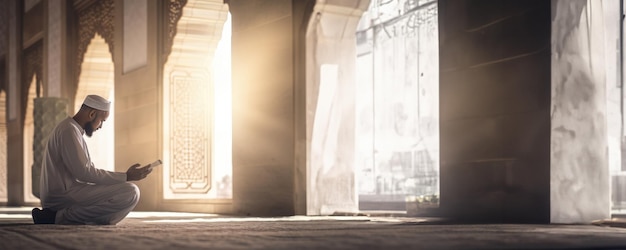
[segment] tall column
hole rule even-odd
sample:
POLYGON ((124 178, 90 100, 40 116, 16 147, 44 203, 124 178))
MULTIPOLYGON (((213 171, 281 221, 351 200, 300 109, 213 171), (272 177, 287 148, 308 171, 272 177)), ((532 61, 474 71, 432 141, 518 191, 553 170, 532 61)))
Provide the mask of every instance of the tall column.
POLYGON ((67 50, 65 45, 67 44, 67 22, 66 18, 67 10, 67 1, 63 0, 57 1, 46 1, 47 9, 47 26, 45 30, 44 43, 44 83, 43 96, 48 97, 61 97, 62 93, 63 83, 68 81, 67 75, 68 69, 67 50))
POLYGON ((606 118, 606 98, 605 50, 604 41, 606 32, 616 32, 605 29, 602 1, 578 0, 574 1, 552 0, 552 66, 551 145, 550 213, 552 222, 561 223, 588 223, 594 220, 610 218, 610 196, 606 118))
POLYGON ((485 5, 482 1, 440 1, 440 50, 441 72, 440 92, 441 116, 441 207, 450 214, 467 219, 507 222, 585 223, 610 217, 610 191, 607 153, 606 102, 605 32, 610 32, 604 27, 603 1, 578 0, 574 1, 500 1, 496 4, 485 5))
POLYGON ((498 222, 549 222, 550 212, 550 1, 492 1, 487 4, 483 1, 455 1, 439 0, 440 54, 440 109, 441 209, 449 215, 470 220, 498 222))
POLYGON ((67 2, 64 0, 59 1, 49 1, 44 3, 47 18, 44 37, 43 74, 43 95, 34 99, 33 114, 34 122, 33 155, 34 156, 32 168, 32 191, 35 196, 39 198, 39 180, 41 172, 41 166, 48 136, 56 124, 67 117, 67 100, 62 98, 62 83, 67 81, 68 64, 66 58, 66 46, 67 42, 66 35, 66 10, 67 2))
POLYGON ((304 4, 296 4, 291 0, 267 0, 251 1, 229 0, 232 20, 233 142, 233 206, 236 214, 259 215, 293 215, 295 211, 295 197, 301 197, 303 193, 296 193, 294 177, 296 169, 295 134, 296 119, 294 114, 304 110, 294 110, 294 90, 305 85, 303 81, 294 81, 294 73, 304 65, 294 62, 294 30, 302 26, 302 21, 294 17, 303 15, 295 13, 303 10, 293 8, 304 4))
POLYGON ((355 83, 356 47, 356 27, 363 13, 369 5, 369 1, 352 1, 348 3, 338 3, 318 1, 314 8, 307 30, 307 72, 306 102, 307 166, 306 174, 307 194, 307 214, 316 215, 338 212, 358 212, 358 198, 355 161, 355 96, 357 92, 355 83))
POLYGON ((22 136, 23 124, 23 120, 20 116, 20 88, 21 76, 22 32, 22 24, 23 8, 21 1, 8 1, 9 17, 8 27, 9 27, 8 37, 7 70, 8 80, 6 104, 8 141, 7 144, 7 170, 8 182, 7 186, 8 196, 8 205, 23 205, 24 201, 24 187, 23 182, 24 178, 23 159, 23 140, 22 136))

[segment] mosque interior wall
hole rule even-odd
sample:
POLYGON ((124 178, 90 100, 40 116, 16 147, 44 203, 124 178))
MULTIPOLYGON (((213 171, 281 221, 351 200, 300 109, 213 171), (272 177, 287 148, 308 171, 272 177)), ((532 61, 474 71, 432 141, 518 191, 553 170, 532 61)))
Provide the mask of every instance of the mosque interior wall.
MULTIPOLYGON (((568 1, 580 9, 560 8, 566 1, 458 1, 438 0, 439 30, 440 83, 439 87, 441 208, 446 214, 474 220, 533 222, 576 222, 610 216, 607 209, 610 205, 607 149, 606 104, 605 72, 599 72, 604 65, 603 36, 599 34, 603 19, 602 6, 587 0, 568 1), (576 206, 578 213, 572 214, 569 210, 576 206), (594 37, 585 43, 581 37, 594 37), (585 54, 597 55, 603 58, 589 57, 585 54), (577 84, 575 89, 568 88, 570 84, 577 84)), ((136 210, 197 211, 261 216, 268 215, 322 214, 339 209, 352 210, 357 201, 354 178, 356 174, 350 154, 334 151, 333 163, 325 167, 321 158, 312 158, 309 151, 315 148, 310 136, 313 123, 307 102, 310 79, 320 79, 329 74, 342 82, 341 88, 355 88, 353 75, 355 62, 340 57, 357 53, 346 49, 331 53, 317 53, 314 71, 307 68, 305 57, 311 48, 306 40, 306 30, 316 2, 291 0, 247 1, 230 0, 228 8, 232 16, 233 144, 233 199, 208 201, 199 199, 163 200, 163 168, 156 168, 152 176, 138 183, 143 196, 136 210), (312 179, 310 169, 324 174, 312 179), (311 197, 322 202, 312 204, 311 197), (317 188, 312 191, 310 183, 315 183, 317 188)), ((115 65, 115 171, 124 171, 134 163, 148 163, 164 156, 163 117, 163 86, 166 57, 163 52, 167 20, 160 1, 144 1, 146 11, 128 12, 126 0, 114 0, 114 25, 112 58, 115 65), (123 31, 132 27, 145 27, 145 34, 123 31), (123 64, 130 59, 133 65, 123 64)), ((23 138, 20 75, 23 49, 43 39, 51 27, 45 19, 50 2, 30 1, 27 13, 9 11, 5 16, 6 38, 5 69, 2 85, 8 95, 6 103, 7 153, 7 205, 24 205, 23 170, 23 138)), ((73 58, 66 58, 47 47, 44 68, 56 70, 46 76, 61 75, 54 82, 44 77, 45 95, 73 100, 76 86, 72 79, 76 69, 72 66, 51 67, 51 60, 73 65, 73 58)), ((338 120, 331 115, 314 117, 344 124, 329 131, 344 137, 356 118, 349 115, 354 106, 336 104, 334 112, 349 114, 338 120)), ((60 40, 70 54, 76 45, 71 38, 77 36, 74 12, 61 9, 67 16, 67 39, 60 40)), ((319 35, 318 48, 331 49, 336 37, 319 35)), ((331 1, 331 5, 355 8, 361 1, 331 1)), ((61 1, 65 6, 93 4, 94 1, 61 1)), ((330 9, 328 17, 344 18, 340 8, 330 9)), ((9 10, 24 10, 14 1, 6 1, 9 10)), ((44 46, 60 41, 47 37, 44 46)), ((356 98, 349 96, 330 101, 340 102, 356 98)), ((325 136, 333 137, 328 130, 321 130, 325 136)), ((312 87, 321 88, 322 84, 314 81, 312 87)), ((356 25, 351 18, 345 25, 356 25)), ((333 25, 323 32, 332 32, 333 25)))

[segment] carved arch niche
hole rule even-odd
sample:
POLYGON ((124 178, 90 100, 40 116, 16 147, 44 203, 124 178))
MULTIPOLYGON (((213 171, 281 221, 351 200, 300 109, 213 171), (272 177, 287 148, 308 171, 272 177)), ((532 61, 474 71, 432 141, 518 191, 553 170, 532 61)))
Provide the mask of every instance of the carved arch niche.
POLYGON ((74 2, 75 22, 77 25, 74 30, 75 34, 75 62, 74 67, 75 71, 73 85, 70 89, 71 100, 75 96, 81 73, 81 69, 87 49, 96 34, 100 35, 104 40, 108 46, 111 57, 113 59, 114 39, 114 0, 78 0, 74 2))
POLYGON ((228 13, 228 7, 223 0, 170 0, 166 7, 168 24, 163 24, 165 45, 162 52, 164 56, 163 75, 163 122, 164 138, 163 153, 163 199, 171 200, 224 199, 230 196, 220 192, 217 187, 224 182, 230 183, 230 174, 221 176, 213 165, 216 160, 213 146, 214 114, 212 109, 215 99, 212 63, 228 13))

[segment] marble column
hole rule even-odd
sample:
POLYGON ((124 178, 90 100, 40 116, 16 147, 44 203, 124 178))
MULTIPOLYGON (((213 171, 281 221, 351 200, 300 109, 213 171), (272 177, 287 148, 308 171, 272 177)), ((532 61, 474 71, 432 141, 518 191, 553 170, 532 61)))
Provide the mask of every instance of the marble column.
POLYGON ((33 155, 34 156, 32 170, 32 191, 35 196, 39 198, 39 181, 41 169, 42 159, 48 135, 56 125, 60 121, 68 116, 67 110, 68 110, 67 100, 61 97, 62 82, 67 81, 67 65, 65 44, 67 44, 66 35, 66 0, 45 2, 47 14, 47 25, 44 40, 44 54, 43 59, 45 63, 43 64, 44 80, 43 97, 39 97, 34 100, 33 114, 34 122, 33 155))
POLYGON ((23 9, 22 2, 18 1, 8 1, 9 16, 8 25, 8 47, 6 60, 8 80, 7 85, 7 131, 8 137, 7 146, 7 173, 8 181, 7 185, 8 197, 7 205, 23 205, 24 201, 24 192, 23 140, 22 136, 23 128, 23 119, 19 116, 21 108, 19 104, 21 99, 20 94, 21 69, 18 65, 22 65, 21 61, 22 47, 22 23, 23 9))
POLYGON ((233 205, 234 213, 248 215, 291 215, 303 212, 301 199, 306 195, 300 185, 305 183, 302 177, 301 155, 296 149, 296 145, 304 145, 299 132, 304 131, 304 124, 299 118, 306 112, 301 104, 297 110, 295 104, 302 101, 301 91, 305 83, 297 74, 303 72, 304 64, 295 59, 301 56, 296 48, 301 48, 301 40, 293 39, 300 36, 297 32, 307 25, 307 7, 315 1, 270 0, 245 1, 229 0, 232 19, 232 66, 233 120, 233 205))
POLYGON ((358 195, 355 162, 355 102, 356 86, 355 81, 356 49, 356 28, 363 13, 369 5, 369 1, 354 1, 334 2, 318 1, 314 8, 307 30, 307 84, 306 93, 307 161, 307 215, 324 215, 339 212, 358 212, 358 195))
POLYGON ((68 63, 66 53, 67 55, 66 43, 67 45, 67 22, 66 18, 67 12, 67 2, 63 0, 57 1, 46 1, 47 9, 47 25, 44 40, 44 87, 43 96, 52 97, 61 97, 63 83, 67 82, 68 63))
POLYGON ((605 31, 602 1, 577 0, 573 1, 552 0, 552 67, 551 144, 550 212, 552 223, 587 223, 593 220, 610 218, 610 194, 607 147, 605 73, 605 50, 604 43, 605 31))

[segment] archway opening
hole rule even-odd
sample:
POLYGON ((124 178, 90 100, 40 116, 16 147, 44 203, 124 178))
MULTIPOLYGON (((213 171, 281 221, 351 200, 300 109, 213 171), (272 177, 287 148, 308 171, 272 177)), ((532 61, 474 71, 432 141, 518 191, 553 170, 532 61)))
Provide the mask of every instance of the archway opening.
POLYGON ((214 182, 217 184, 216 197, 223 198, 232 198, 232 105, 231 54, 231 43, 232 29, 231 16, 229 13, 224 24, 221 38, 216 49, 212 64, 215 98, 213 111, 215 115, 213 145, 219 145, 215 150, 214 167, 215 175, 214 182))
POLYGON ((173 40, 171 51, 163 70, 163 169, 162 188, 164 201, 232 199, 232 101, 230 73, 231 64, 230 59, 231 20, 227 5, 220 1, 200 1, 190 0, 186 4, 177 25, 177 32, 173 40))
POLYGON ((115 122, 114 105, 114 67, 108 46, 103 38, 97 33, 90 43, 86 51, 81 67, 81 72, 76 93, 74 100, 73 107, 75 112, 79 110, 86 96, 90 94, 96 94, 112 101, 108 119, 98 131, 94 133, 92 137, 84 137, 88 147, 90 156, 92 161, 97 168, 113 171, 115 170, 114 137, 114 126, 115 122))
POLYGON ((356 32, 357 44, 355 113, 355 163, 358 182, 359 210, 396 210, 416 213, 416 206, 437 207, 439 198, 439 49, 437 10, 437 1, 371 1, 370 6, 361 19, 356 32))

